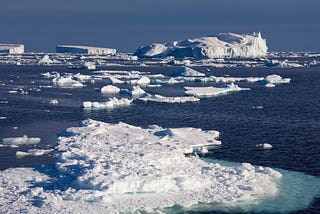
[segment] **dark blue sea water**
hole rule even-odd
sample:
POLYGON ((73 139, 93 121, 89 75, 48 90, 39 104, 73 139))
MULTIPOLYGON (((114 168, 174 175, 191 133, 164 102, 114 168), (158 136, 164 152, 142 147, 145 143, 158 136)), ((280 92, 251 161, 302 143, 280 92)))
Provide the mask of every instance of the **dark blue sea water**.
MULTIPOLYGON (((205 155, 209 158, 237 162, 248 162, 254 164, 297 171, 316 176, 320 176, 320 68, 292 68, 288 69, 280 68, 211 68, 208 72, 206 67, 195 68, 210 75, 240 77, 263 77, 269 74, 278 74, 286 78, 291 78, 291 84, 278 85, 274 88, 267 88, 261 83, 238 83, 239 86, 252 88, 248 91, 235 92, 228 95, 203 99, 197 103, 173 104, 136 101, 132 106, 110 110, 92 111, 86 111, 81 108, 82 101, 101 101, 107 99, 98 90, 106 83, 98 81, 83 88, 73 89, 49 88, 44 86, 52 86, 51 79, 42 78, 39 74, 51 71, 91 74, 88 70, 71 70, 65 67, 25 66, 10 66, 0 65, 0 117, 7 117, 0 120, 0 139, 8 137, 20 137, 25 134, 31 137, 39 137, 43 140, 36 148, 46 148, 54 146, 56 134, 71 126, 77 126, 81 120, 89 118, 112 123, 121 121, 134 125, 146 127, 151 124, 155 124, 165 127, 185 127, 189 126, 209 130, 218 130, 221 134, 220 138, 222 145, 205 155), (268 143, 273 145, 272 150, 263 150, 256 144, 268 143), (29 94, 14 94, 8 92, 22 87, 29 94), (54 105, 50 104, 51 99, 58 99, 60 104, 54 105)), ((54 163, 55 155, 35 157, 16 158, 15 153, 18 149, 12 148, 0 147, 0 170, 20 166, 34 166, 54 163)), ((207 86, 213 84, 193 83, 166 85, 160 88, 146 88, 147 92, 170 96, 183 95, 183 86, 207 86)), ((158 67, 110 67, 102 69, 135 70, 167 74, 179 68, 160 66, 158 67)), ((317 198, 312 205, 304 210, 297 211, 297 213, 315 213, 320 212, 320 202, 317 198)), ((18 148, 21 152, 34 146, 25 146, 18 148)))

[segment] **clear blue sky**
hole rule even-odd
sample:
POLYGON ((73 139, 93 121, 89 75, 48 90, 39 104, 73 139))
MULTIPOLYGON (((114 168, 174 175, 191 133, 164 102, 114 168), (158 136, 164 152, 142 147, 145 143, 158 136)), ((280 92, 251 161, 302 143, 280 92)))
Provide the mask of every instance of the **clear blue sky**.
POLYGON ((247 33, 262 31, 262 35, 267 41, 270 51, 320 51, 320 0, 200 0, 73 0, 0 0, 0 24, 1 28, 0 43, 21 43, 25 44, 26 51, 54 51, 57 44, 87 45, 116 48, 121 52, 133 52, 137 47, 155 42, 167 42, 200 36, 213 35, 222 32, 247 33))

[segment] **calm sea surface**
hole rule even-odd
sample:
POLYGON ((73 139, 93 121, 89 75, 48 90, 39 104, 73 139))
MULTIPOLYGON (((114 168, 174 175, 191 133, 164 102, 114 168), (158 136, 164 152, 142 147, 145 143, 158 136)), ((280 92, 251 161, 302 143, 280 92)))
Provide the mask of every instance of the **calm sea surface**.
MULTIPOLYGON (((268 68, 228 68, 220 69, 201 67, 195 69, 209 75, 239 77, 264 77, 269 74, 278 74, 286 78, 291 78, 291 84, 278 85, 274 88, 267 88, 261 83, 236 83, 242 87, 248 87, 253 90, 230 93, 229 95, 203 99, 197 103, 171 104, 135 101, 132 106, 112 110, 86 111, 81 108, 82 101, 103 101, 108 98, 100 94, 99 89, 106 84, 103 80, 82 88, 72 89, 64 89, 52 87, 52 80, 40 77, 40 73, 51 71, 91 74, 88 70, 72 70, 65 67, 21 66, 10 66, 0 65, 0 139, 10 137, 20 137, 24 135, 31 137, 40 137, 42 141, 36 148, 52 148, 55 143, 56 134, 71 126, 77 126, 81 120, 89 118, 112 123, 122 121, 133 125, 146 127, 151 124, 155 124, 165 127, 193 127, 220 131, 220 138, 222 146, 209 152, 206 157, 216 159, 238 162, 248 162, 254 164, 302 172, 320 177, 320 68, 292 68, 288 69, 268 68), (266 143, 273 144, 272 150, 264 150, 255 145, 266 143), (22 87, 28 94, 15 93, 9 92, 22 87), (58 99, 59 103, 55 105, 50 104, 51 99, 58 99)), ((34 166, 54 163, 54 155, 35 157, 16 158, 17 148, 0 147, 0 170, 20 166, 34 166)), ((159 88, 145 88, 148 93, 156 93, 167 96, 180 96, 184 94, 183 86, 207 86, 215 84, 191 83, 172 85, 165 85, 159 88)), ((176 67, 110 67, 102 69, 135 70, 167 74, 180 68, 176 67)), ((311 213, 320 212, 320 203, 317 199, 308 209, 299 212, 311 213)), ((18 151, 25 151, 35 146, 20 146, 18 151)))

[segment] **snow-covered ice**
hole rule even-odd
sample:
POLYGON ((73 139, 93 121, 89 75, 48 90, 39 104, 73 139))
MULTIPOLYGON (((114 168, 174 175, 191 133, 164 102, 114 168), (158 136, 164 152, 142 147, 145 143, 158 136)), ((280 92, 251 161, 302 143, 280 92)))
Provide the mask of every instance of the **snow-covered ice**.
POLYGON ((106 94, 108 93, 111 94, 119 93, 120 92, 120 88, 117 87, 112 85, 106 85, 108 86, 104 86, 100 89, 101 93, 106 94))
POLYGON ((229 93, 229 92, 245 90, 251 90, 248 88, 241 88, 238 86, 232 83, 225 87, 221 87, 221 88, 209 86, 210 87, 185 87, 186 91, 185 90, 185 94, 200 97, 205 97, 216 96, 229 93))
POLYGON ((13 146, 17 146, 27 144, 36 144, 40 143, 41 139, 37 137, 29 137, 26 135, 25 135, 21 137, 16 137, 4 138, 3 137, 2 142, 4 145, 13 146))
POLYGON ((138 98, 138 99, 146 102, 149 101, 153 102, 168 103, 181 103, 192 102, 196 102, 200 101, 200 99, 196 97, 191 96, 177 97, 166 97, 159 95, 155 94, 155 95, 146 94, 143 96, 138 98))
POLYGON ((83 108, 88 109, 98 110, 99 109, 111 109, 119 107, 128 106, 130 106, 133 100, 131 99, 121 98, 119 99, 115 97, 111 98, 109 98, 109 100, 105 102, 95 102, 87 101, 83 102, 83 108))
POLYGON ((204 77, 205 75, 205 74, 188 67, 182 67, 182 68, 175 72, 170 75, 173 76, 182 76, 191 77, 189 76, 194 77, 204 77))
POLYGON ((264 78, 264 81, 271 84, 283 84, 290 83, 291 79, 289 78, 283 78, 279 75, 275 74, 271 74, 273 75, 268 75, 268 76, 264 78))
POLYGON ((31 156, 41 156, 47 154, 48 154, 54 151, 53 149, 29 149, 27 152, 19 151, 16 152, 16 156, 18 157, 31 156))
POLYGON ((285 172, 281 173, 268 167, 256 166, 246 163, 231 166, 212 162, 206 162, 197 156, 186 157, 184 153, 204 151, 212 146, 220 145, 219 132, 215 131, 206 131, 194 128, 164 128, 154 125, 144 129, 124 123, 112 124, 90 120, 82 121, 82 126, 68 129, 60 135, 56 149, 60 151, 54 169, 46 166, 35 169, 29 168, 17 168, 0 171, 0 201, 1 209, 11 212, 18 212, 22 210, 32 213, 46 213, 69 212, 86 213, 90 212, 99 213, 113 213, 142 211, 153 212, 165 212, 164 207, 171 207, 177 204, 186 208, 197 205, 201 207, 201 203, 214 203, 210 205, 212 209, 235 208, 249 209, 264 211, 286 211, 299 208, 310 203, 313 197, 319 193, 319 184, 318 179, 302 174, 285 172), (304 194, 304 204, 292 203, 304 194), (296 192, 297 183, 306 186, 296 192))
POLYGON ((196 58, 220 58, 227 57, 231 58, 235 57, 250 58, 266 56, 268 48, 267 49, 266 40, 262 38, 260 33, 256 33, 243 35, 232 33, 222 33, 216 36, 210 36, 184 40, 182 41, 175 41, 171 43, 164 43, 166 44, 157 43, 150 45, 141 47, 136 50, 135 55, 139 57, 160 57, 173 56, 177 58, 193 57, 196 58))

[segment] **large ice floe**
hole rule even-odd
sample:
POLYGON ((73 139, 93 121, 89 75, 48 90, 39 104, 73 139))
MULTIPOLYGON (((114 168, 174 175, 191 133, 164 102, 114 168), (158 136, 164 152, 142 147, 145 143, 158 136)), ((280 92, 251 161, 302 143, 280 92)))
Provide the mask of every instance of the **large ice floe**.
POLYGON ((279 172, 268 167, 254 166, 248 163, 226 165, 222 163, 204 161, 196 155, 190 156, 185 155, 203 148, 218 146, 222 143, 218 140, 219 132, 215 131, 206 131, 194 128, 164 128, 154 125, 147 128, 136 127, 125 123, 112 124, 89 120, 82 121, 82 126, 68 129, 60 135, 56 149, 60 154, 56 161, 55 167, 45 166, 37 168, 18 168, 5 170, 0 172, 0 208, 8 213, 26 212, 31 213, 122 213, 139 211, 171 213, 175 209, 201 209, 201 207, 224 210, 234 209, 239 211, 239 206, 243 210, 272 211, 286 211, 306 206, 310 203, 315 195, 319 193, 319 181, 313 177, 295 173, 279 172), (305 186, 313 186, 304 191, 300 191, 297 182, 305 186), (292 203, 299 198, 302 204, 292 203), (307 195, 302 201, 300 193, 307 195))
POLYGON ((229 84, 224 87, 211 87, 213 86, 205 87, 185 87, 186 90, 184 94, 191 95, 198 97, 208 97, 221 95, 229 93, 234 91, 251 90, 248 88, 242 88, 237 85, 236 85, 233 83, 229 84))
POLYGON ((162 57, 173 56, 177 58, 191 57, 198 58, 216 58, 227 57, 232 58, 236 57, 247 58, 266 56, 268 48, 267 49, 266 40, 261 37, 261 33, 256 33, 243 35, 232 33, 222 33, 216 36, 210 36, 191 39, 162 44, 158 43, 138 48, 135 53, 138 57, 162 57))

